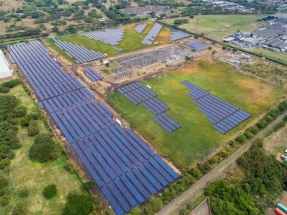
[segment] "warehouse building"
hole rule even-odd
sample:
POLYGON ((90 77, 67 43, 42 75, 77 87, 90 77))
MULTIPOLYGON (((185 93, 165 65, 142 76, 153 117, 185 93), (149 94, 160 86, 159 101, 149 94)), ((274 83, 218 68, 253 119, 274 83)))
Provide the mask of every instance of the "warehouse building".
POLYGON ((3 54, 2 50, 0 50, 0 79, 6 78, 12 76, 12 72, 9 64, 5 57, 4 52, 3 54))

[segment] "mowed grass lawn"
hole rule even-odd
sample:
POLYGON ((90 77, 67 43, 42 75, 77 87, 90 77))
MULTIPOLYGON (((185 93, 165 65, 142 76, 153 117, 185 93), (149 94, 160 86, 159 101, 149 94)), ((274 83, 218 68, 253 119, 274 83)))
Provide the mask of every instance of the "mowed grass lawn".
MULTIPOLYGON (((39 215, 53 214, 57 215, 62 213, 66 201, 66 197, 70 191, 75 191, 81 194, 86 193, 80 181, 76 175, 68 172, 64 166, 67 163, 65 155, 61 155, 58 160, 44 164, 32 162, 29 158, 28 152, 34 141, 34 138, 27 136, 27 128, 19 128, 18 136, 21 141, 22 147, 15 151, 16 157, 11 161, 10 170, 15 186, 14 190, 10 178, 10 173, 6 171, 0 171, 0 174, 5 176, 10 181, 9 183, 11 200, 9 205, 5 206, 0 206, 0 214, 2 215, 11 214, 12 209, 16 203, 21 202, 27 206, 28 214, 39 215), (57 195, 49 200, 45 199, 42 194, 44 187, 53 183, 57 186, 57 195), (23 187, 27 187, 29 190, 29 196, 25 198, 18 197, 19 192, 23 187)), ((9 94, 15 95, 20 100, 21 105, 27 107, 28 112, 33 110, 36 107, 32 99, 28 96, 21 86, 17 86, 9 94)), ((48 132, 47 129, 41 121, 39 124, 41 133, 48 132)))
MULTIPOLYGON (((132 51, 152 47, 150 46, 140 44, 147 34, 148 34, 154 23, 150 22, 147 22, 148 25, 141 34, 137 33, 134 29, 136 27, 136 23, 121 26, 125 31, 123 39, 116 47, 124 49, 120 52, 116 51, 112 46, 97 40, 89 39, 88 37, 82 36, 79 34, 69 35, 63 36, 56 38, 58 39, 76 44, 83 46, 91 50, 98 51, 106 54, 109 56, 120 54, 132 51)), ((163 27, 158 36, 154 42, 158 42, 157 46, 158 45, 166 44, 170 42, 169 37, 172 33, 169 28, 163 27)), ((48 42, 51 48, 53 48, 67 59, 69 58, 65 53, 65 51, 59 49, 54 43, 53 39, 48 39, 48 42)))
MULTIPOLYGON (((257 19, 264 16, 261 14, 255 14, 253 15, 199 15, 194 17, 193 19, 189 19, 189 23, 179 25, 180 28, 183 28, 192 32, 208 34, 218 37, 223 37, 234 33, 238 30, 245 32, 246 31, 251 32, 256 30, 260 26, 265 22, 256 22, 257 19), (222 29, 227 29, 223 33, 218 31, 222 29)), ((169 24, 173 24, 175 19, 164 19, 163 21, 169 24)))
POLYGON ((268 56, 266 57, 272 58, 276 60, 278 60, 284 63, 287 63, 287 53, 283 52, 276 52, 272 51, 262 48, 256 48, 251 51, 254 52, 258 54, 262 54, 264 56, 268 56))
POLYGON ((109 95, 107 99, 120 114, 125 119, 147 140, 163 155, 166 156, 182 168, 186 168, 199 161, 209 154, 216 148, 221 145, 226 143, 230 138, 250 122, 263 113, 271 106, 280 99, 283 94, 280 89, 276 89, 269 85, 256 79, 238 72, 229 65, 221 62, 215 62, 207 60, 198 60, 190 63, 185 67, 177 71, 172 71, 161 76, 142 81, 143 86, 150 85, 155 93, 158 94, 158 98, 171 108, 165 113, 168 115, 182 126, 180 129, 170 134, 158 125, 153 119, 153 114, 140 105, 135 105, 122 95, 116 91, 109 95), (222 99, 252 114, 252 117, 229 132, 224 136, 212 128, 213 124, 205 119, 205 115, 199 111, 199 107, 193 104, 193 100, 187 96, 189 92, 180 81, 187 80, 199 86, 222 99))

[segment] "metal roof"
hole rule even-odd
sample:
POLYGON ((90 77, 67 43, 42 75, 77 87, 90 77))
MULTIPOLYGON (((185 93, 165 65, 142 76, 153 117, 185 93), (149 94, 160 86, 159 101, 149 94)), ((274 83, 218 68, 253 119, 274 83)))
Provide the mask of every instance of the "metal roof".
POLYGON ((0 52, 0 79, 5 78, 11 76, 12 76, 12 71, 10 69, 9 63, 7 61, 1 49, 0 52))

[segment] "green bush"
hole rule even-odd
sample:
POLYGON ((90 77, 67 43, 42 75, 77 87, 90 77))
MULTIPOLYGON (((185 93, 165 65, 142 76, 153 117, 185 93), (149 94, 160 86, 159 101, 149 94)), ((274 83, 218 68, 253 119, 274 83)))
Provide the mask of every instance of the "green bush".
POLYGON ((240 143, 243 143, 247 141, 247 137, 245 135, 241 135, 237 137, 236 140, 237 141, 240 143))
POLYGON ((1 189, 5 188, 8 184, 8 180, 3 176, 0 175, 0 189, 1 189))
POLYGON ((32 112, 28 114, 26 115, 28 116, 26 116, 28 120, 38 120, 40 117, 40 113, 38 112, 32 112))
POLYGON ((26 187, 25 187, 20 190, 18 195, 20 196, 18 197, 25 198, 29 196, 29 189, 26 187))
POLYGON ((74 194, 70 194, 67 198, 67 202, 63 211, 62 215, 80 215, 78 214, 85 215, 89 215, 93 210, 93 200, 91 196, 81 195, 74 194))
POLYGON ((249 131, 245 131, 244 134, 245 137, 246 135, 247 139, 253 138, 252 137, 255 135, 253 133, 249 131))
POLYGON ((27 111, 27 109, 25 107, 21 106, 19 107, 17 107, 14 111, 14 116, 18 118, 23 117, 26 115, 27 111))
POLYGON ((6 158, 0 161, 0 169, 2 170, 6 167, 10 165, 11 162, 10 159, 6 158))
POLYGON ((0 92, 3 93, 8 93, 10 90, 10 88, 6 87, 0 85, 0 92))
POLYGON ((20 119, 20 123, 21 127, 27 127, 29 124, 29 120, 25 117, 24 117, 20 119))
POLYGON ((49 199, 55 196, 57 192, 57 188, 55 184, 51 184, 47 186, 46 186, 43 191, 43 196, 48 199, 49 199))
POLYGON ((258 133, 258 129, 254 126, 250 127, 246 130, 248 131, 255 135, 256 134, 258 133))
POLYGON ((35 138, 34 143, 31 147, 29 151, 29 156, 31 160, 43 163, 50 161, 55 160, 59 157, 59 148, 55 142, 51 139, 52 134, 40 134, 35 138))
POLYGON ((32 137, 36 136, 40 132, 38 124, 37 125, 36 121, 31 120, 29 123, 28 128, 28 136, 32 137))
POLYGON ((1 197, 0 200, 0 204, 1 206, 5 206, 9 204, 10 202, 10 198, 11 200, 10 196, 6 195, 5 195, 1 197))
POLYGON ((20 202, 17 202, 12 211, 12 215, 25 215, 27 214, 27 210, 24 204, 20 202))
POLYGON ((41 144, 41 143, 49 141, 50 143, 49 139, 50 141, 53 135, 52 133, 42 133, 44 134, 40 134, 35 137, 34 143, 37 144, 41 144))
POLYGON ((200 171, 198 170, 200 169, 195 168, 191 168, 189 172, 194 178, 199 178, 201 175, 200 171))
POLYGON ((256 124, 257 128, 261 130, 262 129, 268 125, 267 121, 263 119, 261 120, 256 124))

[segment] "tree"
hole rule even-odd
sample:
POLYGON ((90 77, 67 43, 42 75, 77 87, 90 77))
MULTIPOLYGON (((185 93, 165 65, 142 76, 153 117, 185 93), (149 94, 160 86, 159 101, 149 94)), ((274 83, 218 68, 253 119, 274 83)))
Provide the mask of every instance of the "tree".
POLYGON ((191 60, 191 57, 187 56, 185 56, 185 60, 187 61, 191 60))
POLYGON ((39 134, 35 139, 35 141, 33 145, 31 147, 29 151, 29 156, 32 161, 43 163, 50 161, 56 160, 59 156, 59 150, 57 145, 56 144, 51 138, 47 138, 47 139, 42 141, 42 142, 38 141, 38 140, 40 137, 37 139, 38 136, 42 136, 44 134, 39 134))
POLYGON ((46 186, 43 191, 43 196, 48 199, 49 199, 55 196, 57 192, 57 188, 55 184, 51 184, 47 186, 46 186))
POLYGON ((39 127, 37 123, 35 121, 31 120, 29 123, 28 128, 28 136, 33 137, 40 133, 39 127))
POLYGON ((174 22, 175 25, 179 25, 183 23, 181 19, 175 19, 174 22))
POLYGON ((90 196, 74 194, 70 194, 67 198, 67 202, 63 211, 62 215, 80 215, 78 214, 85 215, 89 215, 93 210, 93 204, 92 206, 93 200, 91 196, 90 196))
POLYGON ((216 50, 213 50, 212 53, 212 55, 215 55, 216 54, 216 50))
POLYGON ((235 48, 232 49, 233 52, 237 52, 237 49, 235 48))

